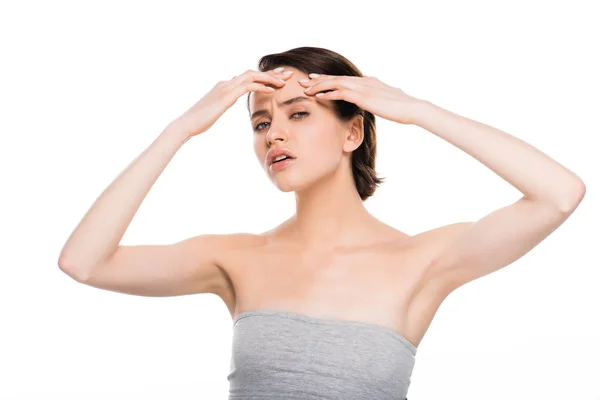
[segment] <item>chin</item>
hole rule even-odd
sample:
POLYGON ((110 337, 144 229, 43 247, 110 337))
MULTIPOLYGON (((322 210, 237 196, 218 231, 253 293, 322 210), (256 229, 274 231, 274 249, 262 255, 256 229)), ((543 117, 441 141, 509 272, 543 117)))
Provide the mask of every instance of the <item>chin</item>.
POLYGON ((311 170, 307 171, 291 170, 285 170, 274 173, 270 173, 269 177, 272 183, 281 191, 286 193, 289 192, 294 192, 306 190, 316 183, 330 175, 332 171, 319 171, 311 170))
POLYGON ((297 177, 289 176, 284 177, 282 176, 269 176, 272 182, 280 191, 285 192, 294 192, 302 189, 308 185, 305 183, 298 180, 297 177))
POLYGON ((285 169, 281 171, 274 172, 266 171, 268 177, 275 187, 277 187, 280 191, 285 192, 294 192, 302 189, 310 185, 310 181, 311 180, 307 179, 306 173, 297 170, 289 169, 285 169))

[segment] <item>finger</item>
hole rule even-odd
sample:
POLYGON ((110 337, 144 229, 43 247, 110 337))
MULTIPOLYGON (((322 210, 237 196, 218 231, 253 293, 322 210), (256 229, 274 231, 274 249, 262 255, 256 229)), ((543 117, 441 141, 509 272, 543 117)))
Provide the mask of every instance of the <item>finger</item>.
POLYGON ((284 67, 280 67, 267 71, 268 72, 274 74, 276 74, 281 73, 284 69, 284 67))
POLYGON ((319 82, 329 78, 331 77, 330 75, 311 73, 310 73, 307 78, 303 78, 298 80, 298 81, 301 85, 305 87, 314 85, 319 82))
POLYGON ((274 76, 279 79, 284 83, 293 75, 294 71, 290 69, 286 69, 285 67, 280 67, 264 72, 266 73, 274 76))
POLYGON ((329 90, 333 90, 341 88, 340 85, 340 79, 332 77, 326 77, 321 76, 312 79, 307 83, 305 85, 306 87, 304 91, 306 95, 311 95, 322 91, 329 90))
POLYGON ((332 91, 324 92, 320 92, 315 95, 315 97, 321 100, 346 100, 345 95, 345 90, 334 90, 332 91))
POLYGON ((314 83, 311 81, 308 86, 305 90, 305 94, 310 95, 329 90, 334 90, 345 89, 353 91, 359 90, 362 86, 359 81, 355 77, 347 76, 328 76, 322 79, 319 77, 317 78, 318 82, 314 83))
POLYGON ((287 69, 284 67, 279 67, 274 69, 266 71, 266 73, 268 73, 278 77, 284 79, 291 77, 293 75, 293 71, 291 69, 287 69))
POLYGON ((330 75, 314 73, 311 73, 307 76, 312 80, 320 81, 326 79, 333 77, 330 75))
POLYGON ((285 81, 279 77, 276 76, 271 73, 251 70, 249 70, 237 78, 241 81, 249 83, 256 82, 266 85, 272 86, 275 88, 279 88, 285 85, 285 81))
POLYGON ((290 69, 285 69, 285 67, 279 67, 284 69, 277 72, 276 75, 279 78, 284 80, 285 81, 289 80, 289 79, 292 75, 293 77, 294 71, 290 69))
POLYGON ((338 90, 334 90, 326 92, 321 92, 316 94, 315 98, 319 100, 343 100, 347 102, 353 103, 362 108, 359 104, 361 97, 359 93, 355 91, 348 89, 340 89, 338 90))
POLYGON ((273 93, 275 89, 273 87, 267 86, 261 83, 255 82, 251 83, 246 86, 246 90, 249 92, 260 92, 269 94, 273 93))

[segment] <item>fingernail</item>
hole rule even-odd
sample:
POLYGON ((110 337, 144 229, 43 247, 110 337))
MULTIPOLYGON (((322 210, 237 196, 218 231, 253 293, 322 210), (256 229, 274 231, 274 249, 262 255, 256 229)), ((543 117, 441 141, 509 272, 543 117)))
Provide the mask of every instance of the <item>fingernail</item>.
POLYGON ((285 68, 283 67, 279 67, 273 70, 275 72, 279 72, 283 70, 285 68))
POLYGON ((301 79, 299 79, 298 82, 306 83, 310 82, 309 79, 303 78, 301 79))
POLYGON ((308 76, 311 78, 316 78, 320 76, 320 74, 314 73, 310 73, 308 76))
POLYGON ((289 70, 284 71, 282 74, 285 75, 289 75, 293 73, 293 71, 289 70))

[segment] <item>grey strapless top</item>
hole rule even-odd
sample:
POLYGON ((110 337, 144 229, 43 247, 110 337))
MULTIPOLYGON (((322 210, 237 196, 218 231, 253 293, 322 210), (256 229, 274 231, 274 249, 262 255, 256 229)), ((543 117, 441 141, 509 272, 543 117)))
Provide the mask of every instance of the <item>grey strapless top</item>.
POLYGON ((374 324, 360 322, 315 318, 296 313, 270 310, 256 310, 239 313, 233 320, 232 358, 227 378, 230 384, 229 400, 263 399, 310 400, 314 399, 357 400, 405 400, 410 383, 417 349, 410 341, 392 329, 374 324))

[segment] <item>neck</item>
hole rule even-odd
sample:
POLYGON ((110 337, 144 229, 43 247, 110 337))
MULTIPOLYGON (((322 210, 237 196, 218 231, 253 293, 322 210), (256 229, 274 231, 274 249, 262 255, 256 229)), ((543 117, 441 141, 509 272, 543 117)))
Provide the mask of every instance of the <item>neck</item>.
POLYGON ((305 248, 327 250, 351 245, 360 240, 359 235, 366 227, 370 227, 374 219, 368 212, 355 186, 350 167, 346 166, 338 169, 330 175, 325 176, 305 190, 296 191, 296 213, 290 220, 293 235, 305 248))

